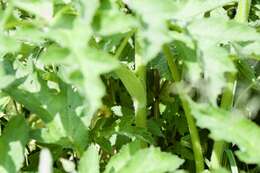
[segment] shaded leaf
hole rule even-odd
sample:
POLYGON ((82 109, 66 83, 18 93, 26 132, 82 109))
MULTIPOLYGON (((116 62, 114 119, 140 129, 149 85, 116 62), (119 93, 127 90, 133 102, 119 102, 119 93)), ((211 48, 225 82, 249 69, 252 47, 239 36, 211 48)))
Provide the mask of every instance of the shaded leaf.
POLYGON ((3 173, 14 173, 19 172, 19 171, 23 165, 24 159, 25 146, 27 143, 29 138, 28 137, 29 130, 25 120, 22 115, 17 115, 10 120, 3 134, 0 138, 0 151, 1 149, 0 158, 1 156, 0 163, 0 172, 3 173))
POLYGON ((40 134, 37 133, 35 137, 43 142, 50 143, 56 143, 64 145, 68 147, 75 147, 78 151, 82 151, 87 144, 88 140, 88 132, 87 128, 83 123, 80 117, 83 104, 82 99, 78 94, 72 87, 68 85, 61 81, 57 82, 61 91, 56 91, 48 87, 48 83, 42 79, 37 72, 36 77, 31 81, 37 80, 38 85, 40 90, 35 92, 31 92, 32 88, 29 86, 24 85, 24 78, 19 79, 12 83, 12 84, 3 90, 14 99, 21 103, 28 109, 39 116, 43 120, 47 127, 40 130, 40 134))

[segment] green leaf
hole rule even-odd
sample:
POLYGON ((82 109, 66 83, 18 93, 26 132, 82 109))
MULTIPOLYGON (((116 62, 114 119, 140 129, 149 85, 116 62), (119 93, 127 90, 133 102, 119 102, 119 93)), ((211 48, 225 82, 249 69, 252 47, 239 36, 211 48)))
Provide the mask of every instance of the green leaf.
POLYGON ((128 3, 131 9, 133 9, 141 18, 139 29, 137 35, 137 39, 140 49, 137 50, 140 51, 144 63, 146 63, 156 56, 160 51, 163 44, 168 42, 172 39, 169 37, 167 25, 166 21, 170 19, 173 13, 176 9, 174 2, 175 1, 167 0, 162 1, 158 0, 144 0, 140 1, 134 0, 128 3))
POLYGON ((167 79, 167 80, 171 80, 171 76, 169 68, 166 60, 164 56, 163 58, 163 56, 159 54, 158 56, 151 61, 150 60, 149 67, 150 67, 154 69, 158 69, 159 72, 161 77, 167 79))
POLYGON ((231 0, 208 0, 204 1, 200 0, 187 0, 181 1, 163 0, 165 1, 157 0, 141 0, 143 1, 136 0, 132 0, 127 3, 131 9, 132 9, 139 15, 141 19, 139 28, 139 32, 137 35, 137 40, 140 47, 141 56, 142 56, 144 63, 146 63, 156 56, 160 52, 162 45, 169 42, 173 39, 170 36, 168 27, 167 23, 170 19, 174 19, 189 20, 191 18, 204 13, 210 10, 228 3, 233 1, 231 0))
POLYGON ((63 48, 58 46, 59 45, 52 44, 54 45, 49 46, 44 52, 41 56, 41 58, 45 64, 56 64, 61 63, 67 60, 66 58, 68 57, 70 52, 69 51, 67 48, 63 48))
POLYGON ((227 84, 225 76, 225 73, 228 72, 235 73, 236 71, 235 67, 232 61, 229 56, 228 52, 224 49, 216 45, 212 45, 209 42, 207 46, 206 44, 200 47, 203 53, 204 67, 205 82, 203 85, 199 86, 202 94, 205 98, 211 102, 211 103, 216 104, 216 100, 218 96, 226 85, 227 84))
MULTIPOLYGON (((219 168, 221 169, 217 169, 210 172, 211 173, 229 173, 229 171, 224 168, 219 168)), ((205 170, 205 172, 206 172, 206 171, 205 170)))
POLYGON ((13 53, 19 50, 20 46, 20 43, 16 40, 13 38, 2 33, 4 31, 1 31, 0 36, 0 56, 1 56, 6 53, 13 53))
POLYGON ((231 2, 234 2, 238 0, 185 0, 181 1, 177 1, 178 10, 174 11, 174 15, 173 18, 180 20, 185 20, 189 21, 189 20, 193 19, 199 15, 203 15, 204 13, 214 9, 225 5, 231 2))
POLYGON ((85 151, 80 159, 78 171, 80 173, 99 173, 99 156, 97 148, 96 148, 94 144, 90 145, 86 151, 85 151))
POLYGON ((105 35, 110 35, 115 34, 128 32, 129 30, 137 25, 137 23, 133 17, 129 15, 127 15, 119 9, 119 7, 116 1, 114 0, 106 0, 102 1, 101 5, 97 11, 96 15, 93 21, 93 28, 98 34, 105 35))
POLYGON ((54 55, 56 60, 52 60, 48 62, 57 63, 63 65, 67 65, 63 69, 64 74, 66 81, 73 84, 77 86, 81 95, 85 97, 85 106, 87 106, 86 115, 87 116, 83 117, 85 125, 89 126, 93 115, 102 104, 101 99, 105 94, 105 89, 100 77, 101 74, 107 73, 118 67, 119 63, 110 55, 100 50, 93 48, 88 47, 83 50, 79 50, 76 52, 71 52, 68 56, 68 50, 54 46, 45 52, 41 58, 46 62, 54 55), (59 50, 55 53, 56 48, 59 50))
POLYGON ((145 123, 146 109, 146 104, 147 104, 145 87, 143 83, 146 81, 141 81, 135 74, 135 73, 130 70, 126 67, 122 65, 122 66, 115 71, 117 75, 121 80, 129 93, 131 96, 133 100, 133 104, 135 109, 135 114, 136 120, 135 122, 137 126, 142 127, 146 126, 145 123))
MULTIPOLYGON (((146 142, 150 144, 154 144, 155 143, 153 138, 150 132, 147 131, 147 129, 131 125, 135 123, 135 118, 133 115, 133 113, 128 114, 130 115, 122 115, 124 116, 113 123, 113 124, 108 127, 103 129, 104 131, 100 133, 100 135, 106 137, 110 137, 114 134, 125 136, 126 136, 131 139, 138 139, 146 142)), ((98 142, 99 144, 99 141, 98 142)))
POLYGON ((144 128, 137 127, 130 125, 129 121, 127 124, 123 122, 120 122, 119 126, 116 126, 115 129, 115 133, 120 135, 124 135, 134 139, 136 138, 146 142, 150 144, 154 144, 155 143, 153 138, 151 134, 144 128))
POLYGON ((49 150, 45 148, 41 150, 39 158, 38 173, 52 173, 53 171, 52 172, 53 168, 53 161, 52 156, 49 150))
POLYGON ((28 136, 29 130, 24 118, 22 115, 17 115, 10 120, 7 126, 4 131, 3 135, 0 138, 0 151, 1 149, 0 158, 0 172, 3 173, 14 173, 19 172, 19 171, 23 165, 24 159, 25 145, 27 144, 28 140, 28 136))
POLYGON ((0 59, 0 90, 6 87, 10 84, 15 80, 15 77, 13 75, 9 74, 8 73, 8 64, 5 63, 5 61, 1 61, 0 59))
MULTIPOLYGON (((78 59, 79 68, 84 78, 83 85, 83 90, 88 102, 87 108, 88 114, 89 116, 93 115, 96 111, 102 104, 101 100, 102 98, 105 94, 105 89, 104 85, 101 80, 100 77, 101 74, 107 73, 115 69, 119 66, 119 63, 111 56, 103 51, 92 48, 88 48, 82 52, 79 51, 76 55, 78 59)), ((85 122, 88 123, 90 122, 90 118, 89 120, 87 116, 85 122)))
POLYGON ((239 23, 235 21, 230 20, 226 20, 222 18, 205 18, 203 19, 199 19, 192 21, 190 25, 188 25, 188 29, 190 33, 197 41, 198 47, 202 52, 202 57, 204 68, 205 81, 206 85, 198 87, 202 89, 202 93, 206 99, 211 101, 212 103, 216 103, 216 98, 221 92, 222 88, 226 86, 225 73, 228 72, 236 72, 232 61, 229 57, 230 51, 223 47, 219 45, 220 43, 227 44, 230 42, 238 42, 255 41, 260 39, 260 34, 256 32, 256 30, 244 24, 239 23))
POLYGON ((75 167, 75 163, 73 161, 61 158, 60 161, 64 170, 67 172, 76 172, 75 167))
POLYGON ((30 25, 23 25, 25 26, 21 26, 17 27, 16 31, 13 33, 12 38, 15 38, 16 40, 20 40, 28 44, 41 45, 45 42, 44 38, 44 34, 46 34, 38 27, 37 27, 30 25))
POLYGON ((259 145, 258 147, 260 136, 260 127, 248 119, 236 112, 231 113, 225 110, 207 105, 208 104, 198 104, 194 102, 190 101, 191 109, 192 113, 195 117, 197 119, 197 123, 200 127, 209 129, 211 133, 210 135, 213 139, 218 140, 224 140, 231 143, 237 144, 240 150, 236 152, 237 156, 243 161, 247 163, 254 164, 260 164, 260 160, 259 156, 260 150, 259 145))
POLYGON ((136 141, 129 144, 123 146, 119 152, 119 153, 115 155, 111 158, 106 166, 104 173, 110 173, 117 172, 124 167, 131 158, 141 147, 141 143, 137 141, 136 141))
POLYGON ((140 106, 142 106, 146 104, 146 98, 145 100, 146 95, 145 94, 145 90, 141 82, 137 77, 134 72, 129 69, 124 65, 121 65, 120 68, 119 68, 115 71, 117 75, 121 80, 125 86, 129 93, 133 99, 134 102, 139 102, 135 104, 140 104, 140 106))
POLYGON ((109 172, 124 173, 129 173, 133 172, 138 173, 163 173, 169 171, 173 171, 177 169, 183 162, 184 161, 180 159, 176 156, 168 153, 162 152, 161 152, 159 148, 156 148, 152 147, 144 149, 136 150, 138 145, 136 144, 130 144, 126 146, 119 152, 119 154, 112 157, 108 164, 106 168, 105 173, 109 172), (157 163, 158 164, 153 164, 153 163, 157 163))
POLYGON ((233 45, 236 50, 236 51, 239 56, 239 57, 243 58, 247 58, 254 59, 259 61, 260 59, 260 43, 259 41, 257 42, 253 42, 246 44, 242 46, 243 45, 233 44, 233 45))
MULTIPOLYGON (((187 72, 185 78, 192 82, 193 84, 197 82, 200 78, 202 72, 201 61, 197 56, 197 53, 193 44, 194 43, 190 43, 190 40, 186 40, 186 38, 182 38, 185 40, 179 40, 177 37, 175 42, 174 40, 173 46, 174 44, 174 50, 176 53, 176 57, 179 57, 180 61, 183 61, 185 65, 186 69, 185 69, 187 72)), ((183 37, 182 35, 181 37, 183 37)))
POLYGON ((25 85, 26 78, 22 78, 17 80, 3 90, 14 99, 25 106, 29 110, 36 114, 43 120, 47 127, 42 129, 38 133, 34 134, 37 139, 43 142, 50 143, 55 143, 69 147, 77 148, 77 151, 82 152, 88 141, 88 132, 87 128, 82 121, 81 117, 82 113, 82 108, 83 104, 82 99, 76 91, 74 91, 72 87, 59 80, 57 84, 60 91, 58 91, 49 87, 48 82, 43 80, 38 72, 35 72, 35 78, 32 78, 30 82, 35 82, 39 85, 38 90, 34 90, 30 85, 25 85))
POLYGON ((46 20, 46 21, 50 21, 52 19, 53 13, 53 8, 51 0, 27 0, 19 1, 21 0, 16 0, 13 2, 15 6, 38 16, 46 20))
POLYGON ((188 28, 191 33, 196 39, 200 41, 204 41, 204 39, 208 39, 212 42, 218 43, 237 42, 255 41, 259 41, 260 39, 260 33, 256 32, 257 31, 253 28, 245 24, 239 23, 233 20, 226 20, 222 18, 202 18, 204 19, 200 19, 192 21, 188 28))

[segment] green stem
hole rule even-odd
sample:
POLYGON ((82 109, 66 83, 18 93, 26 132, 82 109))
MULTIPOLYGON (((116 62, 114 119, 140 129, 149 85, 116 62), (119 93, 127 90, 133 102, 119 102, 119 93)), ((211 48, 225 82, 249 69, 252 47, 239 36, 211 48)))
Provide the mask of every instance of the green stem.
MULTIPOLYGON (((231 108, 233 104, 233 95, 234 97, 233 91, 235 86, 236 76, 233 74, 229 74, 228 79, 228 85, 226 89, 224 90, 221 102, 221 108, 228 110, 231 109, 231 108)), ((223 153, 226 146, 226 143, 223 141, 216 141, 214 144, 212 153, 211 158, 211 168, 213 169, 217 169, 221 167, 221 162, 223 157, 223 153)), ((251 0, 239 0, 237 12, 236 17, 235 15, 235 20, 242 23, 246 23, 248 21, 249 11, 250 13, 251 0)))
POLYGON ((144 89, 145 94, 144 103, 140 104, 138 103, 135 105, 136 109, 136 124, 138 127, 142 127, 146 128, 147 121, 146 123, 147 116, 146 107, 147 102, 146 95, 146 67, 142 62, 142 61, 141 57, 137 54, 136 53, 135 58, 136 74, 138 78, 141 82, 144 89))
POLYGON ((121 65, 117 70, 116 68, 115 72, 122 82, 131 96, 133 100, 135 111, 136 118, 136 122, 140 123, 137 125, 141 127, 146 127, 146 120, 141 119, 144 118, 146 118, 146 113, 142 112, 144 109, 146 112, 146 93, 143 85, 139 79, 134 72, 129 69, 128 68, 127 66, 123 65, 121 65))
POLYGON ((163 51, 167 60, 169 68, 171 72, 172 76, 175 82, 176 81, 180 81, 181 79, 178 69, 178 67, 174 61, 175 61, 175 59, 172 54, 170 48, 166 45, 164 46, 163 47, 163 51))
POLYGON ((141 55, 139 46, 137 37, 137 33, 135 36, 135 66, 136 74, 138 78, 142 84, 144 91, 144 95, 143 102, 144 103, 135 105, 136 109, 136 124, 138 127, 142 127, 146 128, 147 124, 147 113, 146 108, 147 104, 146 81, 146 63, 144 63, 143 58, 141 55))
POLYGON ((120 59, 119 58, 128 42, 128 41, 134 33, 136 31, 134 30, 133 30, 129 32, 123 40, 120 45, 116 51, 115 56, 116 59, 120 59))
MULTIPOLYGON (((137 126, 140 127, 146 128, 146 123, 147 125, 146 118, 147 120, 146 113, 147 115, 146 108, 147 103, 146 94, 146 67, 142 60, 142 59, 137 53, 135 56, 135 65, 136 73, 134 74, 133 72, 123 65, 115 71, 115 72, 120 79, 121 80, 133 99, 135 111, 135 121, 137 126)), ((130 38, 135 32, 135 30, 131 31, 131 33, 130 31, 121 43, 117 50, 115 54, 115 58, 119 58, 123 51, 127 43, 130 38)))
POLYGON ((223 94, 221 101, 220 107, 224 109, 229 110, 232 108, 233 102, 234 91, 236 78, 236 74, 234 74, 230 73, 229 75, 228 73, 227 82, 228 82, 227 86, 224 91, 223 94))
MULTIPOLYGON (((232 108, 233 102, 234 90, 235 86, 236 76, 235 74, 228 74, 228 76, 227 80, 228 84, 224 91, 222 96, 221 103, 220 107, 223 109, 229 110, 232 108)), ((223 153, 225 149, 226 145, 227 144, 223 141, 216 141, 213 146, 213 149, 211 157, 211 168, 213 169, 217 169, 221 167, 221 162, 223 158, 223 153)))
POLYGON ((152 70, 153 81, 152 84, 153 99, 153 101, 154 99, 152 108, 153 112, 153 116, 156 118, 154 119, 158 119, 160 115, 160 107, 159 109, 160 101, 160 75, 158 70, 152 70))
POLYGON ((239 173, 235 158, 231 150, 227 149, 229 150, 226 150, 226 154, 228 158, 230 167, 231 167, 231 173, 239 173))
POLYGON ((17 105, 15 100, 12 100, 17 116, 18 114, 19 116, 20 112, 17 105))
POLYGON ((249 11, 250 13, 251 0, 239 0, 238 6, 237 9, 237 13, 235 17, 235 20, 242 23, 247 23, 248 21, 249 11))
MULTIPOLYGON (((181 95, 180 97, 185 114, 187 121, 188 126, 191 138, 193 151, 195 160, 196 172, 198 173, 203 172, 204 168, 204 162, 203 158, 202 149, 200 142, 198 130, 196 126, 195 121, 191 113, 188 101, 186 100, 184 96, 181 95)), ((175 80, 173 81, 179 82, 181 79, 177 66, 174 60, 175 60, 175 58, 172 53, 168 45, 164 45, 163 50, 164 53, 168 63, 168 65, 170 69, 172 77, 175 80)))

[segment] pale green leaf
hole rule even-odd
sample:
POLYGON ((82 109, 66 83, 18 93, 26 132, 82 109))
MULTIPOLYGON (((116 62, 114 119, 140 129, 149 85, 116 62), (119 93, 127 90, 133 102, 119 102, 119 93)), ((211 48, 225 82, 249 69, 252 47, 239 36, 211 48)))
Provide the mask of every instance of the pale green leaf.
POLYGON ((114 156, 109 162, 105 172, 128 173, 134 172, 137 173, 163 173, 169 171, 173 171, 177 169, 183 162, 184 161, 180 159, 176 156, 168 153, 161 152, 159 148, 150 147, 150 148, 136 150, 138 149, 138 144, 134 143, 126 146, 119 152, 119 154, 114 156), (158 163, 156 164, 150 164, 152 163, 158 163))
POLYGON ((137 50, 141 53, 144 63, 146 63, 156 56, 160 51, 163 44, 169 42, 171 39, 168 33, 167 22, 172 16, 173 12, 176 8, 174 1, 168 0, 161 1, 159 0, 143 0, 141 1, 135 0, 129 2, 130 8, 134 10, 141 17, 140 28, 137 35, 137 39, 140 49, 137 50))
POLYGON ((202 14, 203 15, 204 13, 216 8, 221 7, 231 2, 235 2, 238 0, 183 0, 179 1, 176 1, 176 5, 178 8, 177 10, 173 12, 174 14, 173 18, 180 20, 185 20, 189 21, 195 17, 202 14))
POLYGON ((52 44, 54 45, 51 45, 45 50, 41 56, 41 58, 43 61, 43 63, 48 64, 58 64, 58 63, 66 61, 68 59, 66 59, 69 55, 70 54, 69 49, 60 47, 58 45, 52 44))
MULTIPOLYGON (((102 105, 101 99, 104 95, 105 94, 105 90, 104 85, 101 80, 100 77, 101 74, 107 73, 115 69, 119 66, 119 63, 110 55, 102 51, 92 48, 87 48, 87 49, 83 51, 79 51, 76 55, 78 62, 79 68, 84 78, 83 85, 83 92, 85 95, 88 102, 87 108, 88 114, 89 115, 93 115, 98 108, 102 105)), ((89 117, 85 117, 85 121, 88 125, 90 121, 89 117)))
POLYGON ((202 95, 208 100, 215 104, 216 102, 217 97, 221 91, 226 85, 226 81, 225 74, 227 72, 231 72, 235 73, 236 71, 235 67, 232 61, 229 56, 228 52, 224 49, 216 45, 209 43, 205 41, 204 43, 208 43, 209 44, 204 44, 200 47, 203 53, 204 67, 204 75, 205 83, 202 83, 204 84, 198 86, 201 90, 202 95))
POLYGON ((156 56, 160 52, 162 45, 171 41, 172 39, 169 34, 167 23, 170 19, 180 19, 189 21, 193 17, 204 13, 217 7, 222 6, 233 1, 229 0, 213 0, 215 1, 209 0, 187 0, 181 1, 163 0, 165 1, 157 0, 141 0, 143 1, 136 0, 132 0, 127 3, 130 7, 132 9, 141 17, 139 34, 137 36, 137 40, 141 50, 137 50, 141 53, 142 58, 144 58, 144 63, 146 63, 156 56))
POLYGON ((197 46, 201 51, 201 55, 203 60, 205 79, 205 83, 203 86, 199 86, 199 88, 202 88, 202 93, 205 97, 213 103, 215 103, 217 97, 221 92, 222 88, 226 86, 225 73, 228 72, 234 72, 236 71, 233 64, 231 59, 229 57, 230 51, 220 45, 220 43, 227 44, 230 42, 238 42, 255 41, 260 39, 260 34, 256 32, 256 30, 244 24, 239 23, 235 21, 230 20, 226 20, 222 18, 206 18, 202 19, 193 20, 189 26, 188 24, 188 29, 190 33, 197 41, 197 46))
POLYGON ((129 30, 137 25, 137 23, 133 17, 134 16, 127 15, 119 9, 119 7, 116 1, 114 0, 104 0, 101 5, 97 12, 97 13, 94 19, 93 26, 95 31, 102 35, 110 35, 115 34, 128 32, 129 30))
POLYGON ((59 48, 51 47, 49 51, 48 48, 41 58, 43 59, 43 61, 51 63, 51 62, 56 63, 59 61, 59 64, 67 65, 63 69, 63 74, 67 80, 71 83, 75 84, 78 88, 82 96, 85 96, 85 106, 87 106, 87 112, 85 117, 83 117, 84 124, 89 127, 91 119, 98 108, 102 105, 101 98, 104 96, 105 92, 104 84, 102 82, 100 78, 101 74, 107 73, 118 67, 119 64, 112 56, 107 53, 97 49, 88 47, 83 50, 78 50, 77 52, 73 52, 69 54, 67 49, 59 48), (47 60, 54 56, 58 56, 53 60, 47 60), (54 53, 56 49, 58 49, 57 53, 54 53))
POLYGON ((136 141, 129 144, 123 146, 119 152, 111 158, 106 166, 104 173, 112 173, 117 172, 124 167, 131 158, 141 147, 141 143, 137 141, 136 141))
POLYGON ((260 133, 260 127, 242 115, 238 112, 231 113, 222 109, 210 106, 206 104, 198 104, 194 102, 190 101, 190 104, 192 108, 191 111, 197 120, 197 123, 200 127, 209 129, 211 133, 211 137, 216 140, 224 140, 228 142, 236 144, 240 150, 236 152, 237 156, 243 161, 247 163, 256 164, 260 164, 260 159, 259 155, 260 151, 259 145, 260 133))
POLYGON ((159 148, 149 147, 151 148, 144 149, 137 152, 128 162, 123 168, 118 171, 120 173, 133 173, 131 172, 140 173, 163 173, 169 171, 173 171, 177 169, 183 162, 183 160, 174 155, 173 155, 169 153, 161 152, 159 148), (150 164, 152 163, 158 163, 156 164, 150 164))
POLYGON ((86 151, 85 151, 80 159, 78 170, 79 173, 99 173, 99 154, 97 149, 95 145, 91 144, 93 145, 90 145, 86 151))
POLYGON ((260 43, 259 41, 257 42, 252 42, 243 46, 237 45, 239 44, 236 44, 232 45, 234 46, 238 54, 241 58, 249 58, 254 59, 259 61, 260 59, 260 43))
POLYGON ((20 46, 20 43, 16 40, 13 38, 2 33, 4 31, 1 31, 0 36, 0 56, 1 56, 6 53, 14 53, 19 50, 20 46))
POLYGON ((52 173, 53 171, 53 161, 50 151, 47 149, 45 148, 41 150, 39 158, 38 173, 52 173))
POLYGON ((46 21, 50 21, 52 19, 53 13, 53 8, 51 0, 27 0, 19 1, 21 0, 16 0, 13 2, 15 6, 22 9, 32 13, 46 20, 46 21))
POLYGON ((70 160, 62 158, 61 157, 60 161, 64 170, 69 173, 75 173, 76 172, 75 167, 76 167, 74 162, 70 160))
POLYGON ((203 41, 203 38, 208 39, 212 42, 219 43, 235 42, 258 41, 260 40, 260 33, 257 33, 255 29, 251 27, 247 26, 249 25, 239 23, 233 20, 226 20, 222 18, 203 18, 205 19, 200 19, 192 21, 190 25, 188 27, 189 30, 193 36, 200 41, 203 41))

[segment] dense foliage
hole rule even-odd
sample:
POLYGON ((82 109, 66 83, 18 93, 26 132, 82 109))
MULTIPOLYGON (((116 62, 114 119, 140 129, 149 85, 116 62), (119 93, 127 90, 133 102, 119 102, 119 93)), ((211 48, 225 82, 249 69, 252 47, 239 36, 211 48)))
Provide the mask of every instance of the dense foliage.
POLYGON ((55 172, 86 173, 130 173, 203 172, 219 173, 260 172, 260 117, 259 113, 260 103, 260 0, 249 0, 0 0, 0 173, 32 172, 47 173, 55 172))

